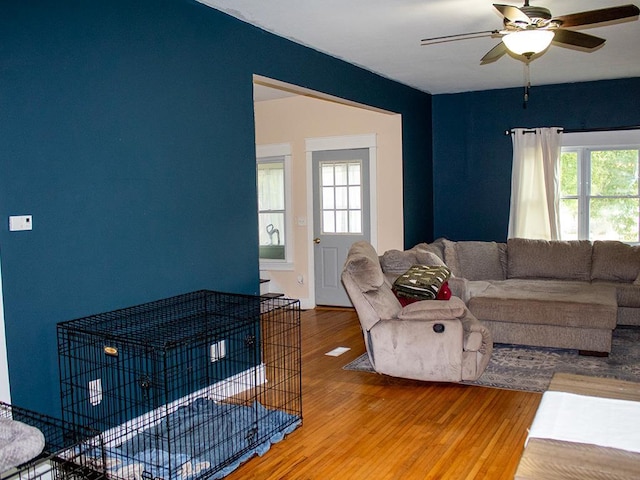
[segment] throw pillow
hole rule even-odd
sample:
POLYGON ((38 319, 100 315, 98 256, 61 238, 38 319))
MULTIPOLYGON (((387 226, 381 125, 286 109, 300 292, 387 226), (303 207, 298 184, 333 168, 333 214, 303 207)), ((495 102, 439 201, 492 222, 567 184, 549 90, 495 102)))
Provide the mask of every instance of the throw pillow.
POLYGON ((397 295, 402 297, 415 298, 423 300, 436 298, 439 290, 443 284, 450 277, 451 272, 447 266, 436 266, 414 265, 406 272, 398 277, 394 283, 393 288, 397 295))
POLYGON ((452 293, 449 287, 448 281, 443 283, 443 284, 439 290, 436 297, 437 300, 447 300, 451 299, 452 293))

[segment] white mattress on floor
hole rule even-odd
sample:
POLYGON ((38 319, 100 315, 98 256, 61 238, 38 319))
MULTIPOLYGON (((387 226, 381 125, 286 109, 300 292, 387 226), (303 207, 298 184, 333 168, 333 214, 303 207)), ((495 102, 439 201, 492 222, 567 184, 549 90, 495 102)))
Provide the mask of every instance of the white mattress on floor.
POLYGON ((579 395, 565 392, 548 391, 544 393, 527 438, 527 444, 530 438, 542 438, 597 445, 605 447, 610 447, 640 453, 640 402, 579 395))

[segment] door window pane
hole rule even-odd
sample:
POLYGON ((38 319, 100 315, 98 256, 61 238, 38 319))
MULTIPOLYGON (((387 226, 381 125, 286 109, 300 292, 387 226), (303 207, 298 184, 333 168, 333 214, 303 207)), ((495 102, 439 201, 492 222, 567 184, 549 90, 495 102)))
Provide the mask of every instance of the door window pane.
POLYGON ((347 168, 347 164, 341 163, 335 165, 335 185, 348 185, 347 168))
POLYGON ((362 166, 360 161, 342 162, 322 162, 321 166, 322 216, 322 233, 361 233, 363 229, 362 222, 362 191, 361 182, 362 166))
POLYGON ((350 218, 349 219, 349 229, 350 227, 349 233, 356 234, 362 234, 362 217, 361 219, 362 214, 360 210, 351 210, 349 213, 350 218))
POLYGON ((347 194, 348 192, 347 187, 335 187, 335 209, 346 209, 349 207, 347 194))
POLYGON ((324 164, 321 169, 322 173, 322 185, 329 186, 335 185, 334 184, 334 174, 333 165, 330 165, 324 164))
POLYGON ((323 196, 322 200, 323 204, 323 208, 328 210, 330 209, 334 209, 335 207, 334 194, 334 188, 332 187, 323 187, 322 192, 323 190, 323 196))
POLYGON ((335 222, 335 212, 332 210, 324 210, 323 213, 323 231, 326 233, 336 233, 335 222))
POLYGON ((361 186, 355 186, 353 187, 349 187, 349 209, 360 210, 361 208, 361 186))
POLYGON ((351 163, 348 168, 349 174, 349 185, 361 185, 361 167, 360 163, 351 163))
POLYGON ((348 216, 348 212, 339 210, 335 212, 336 226, 335 233, 349 233, 348 216))

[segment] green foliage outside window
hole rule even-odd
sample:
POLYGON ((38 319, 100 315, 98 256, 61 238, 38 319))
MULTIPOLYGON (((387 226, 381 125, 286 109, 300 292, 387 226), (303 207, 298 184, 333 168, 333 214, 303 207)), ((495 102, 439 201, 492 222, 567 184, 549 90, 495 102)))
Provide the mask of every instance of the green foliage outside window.
MULTIPOLYGON (((588 238, 592 240, 603 239, 611 239, 629 242, 639 242, 639 224, 640 208, 638 166, 638 149, 584 151, 589 155, 589 162, 583 161, 583 168, 589 168, 588 174, 584 176, 588 181, 582 186, 585 199, 584 208, 588 208, 588 238)), ((561 156, 560 166, 561 228, 563 239, 572 239, 579 238, 580 178, 579 172, 580 156, 578 151, 564 151, 561 156)))

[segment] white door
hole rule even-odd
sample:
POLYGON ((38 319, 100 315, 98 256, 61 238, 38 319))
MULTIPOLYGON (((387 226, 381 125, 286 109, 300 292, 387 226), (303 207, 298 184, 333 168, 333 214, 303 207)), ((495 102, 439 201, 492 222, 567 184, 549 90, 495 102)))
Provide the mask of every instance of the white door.
POLYGON ((322 151, 314 151, 312 155, 313 183, 313 202, 315 294, 316 304, 330 306, 352 306, 341 281, 341 273, 350 246, 355 242, 361 240, 370 241, 371 235, 369 188, 369 148, 364 148, 322 151))

